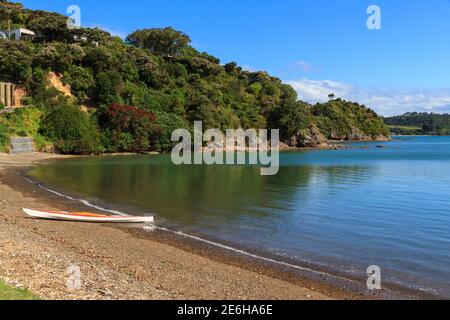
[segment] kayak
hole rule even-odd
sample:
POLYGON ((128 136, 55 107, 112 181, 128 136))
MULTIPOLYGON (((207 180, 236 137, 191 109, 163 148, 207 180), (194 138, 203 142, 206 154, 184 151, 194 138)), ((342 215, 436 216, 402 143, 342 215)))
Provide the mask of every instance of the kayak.
POLYGON ((154 223, 154 216, 144 217, 125 216, 111 215, 106 215, 83 212, 76 212, 72 213, 63 211, 41 211, 30 209, 23 208, 23 211, 28 215, 34 218, 56 220, 82 222, 107 223, 154 223))

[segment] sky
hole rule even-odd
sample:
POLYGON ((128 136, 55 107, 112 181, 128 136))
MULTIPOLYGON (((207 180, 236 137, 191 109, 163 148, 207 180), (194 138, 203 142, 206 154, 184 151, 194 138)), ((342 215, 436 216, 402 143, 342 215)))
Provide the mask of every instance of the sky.
POLYGON ((122 37, 137 29, 143 28, 171 26, 190 35, 196 49, 207 52, 221 59, 222 63, 235 61, 246 69, 266 71, 290 84, 297 90, 300 99, 313 103, 326 101, 329 94, 333 93, 338 97, 359 102, 372 108, 383 115, 391 115, 414 111, 439 112, 450 112, 450 0, 287 0, 173 0, 169 1, 141 0, 116 1, 112 0, 22 0, 26 8, 47 10, 66 14, 67 6, 78 5, 81 10, 81 24, 86 27, 98 27, 122 37), (367 20, 373 15, 366 12, 371 4, 380 7, 381 29, 370 30, 367 26, 367 20))

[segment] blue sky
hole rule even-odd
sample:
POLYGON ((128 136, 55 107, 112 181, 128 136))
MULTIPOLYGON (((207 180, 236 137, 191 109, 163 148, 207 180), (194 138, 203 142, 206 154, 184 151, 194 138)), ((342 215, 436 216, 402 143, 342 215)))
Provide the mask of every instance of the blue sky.
POLYGON ((194 47, 202 51, 206 51, 220 58, 222 62, 235 61, 251 70, 265 70, 291 84, 297 89, 300 98, 311 102, 323 101, 329 93, 334 92, 337 96, 365 103, 385 115, 414 111, 450 112, 450 0, 370 0, 280 0, 180 0, 164 1, 142 0, 115 1, 101 0, 62 0, 58 1, 24 0, 25 6, 34 9, 42 9, 64 13, 69 5, 76 4, 81 8, 83 26, 98 26, 122 36, 138 28, 172 26, 189 34, 192 38, 194 47), (382 30, 369 30, 366 25, 368 5, 377 4, 381 9, 382 30))

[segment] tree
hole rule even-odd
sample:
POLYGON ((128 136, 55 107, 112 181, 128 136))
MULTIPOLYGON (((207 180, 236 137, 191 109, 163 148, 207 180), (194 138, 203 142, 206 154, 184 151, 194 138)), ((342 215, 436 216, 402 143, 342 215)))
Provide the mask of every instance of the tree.
POLYGON ((225 71, 229 74, 231 75, 235 75, 237 68, 238 67, 236 62, 231 62, 224 65, 224 67, 225 71))
POLYGON ((109 105, 120 101, 120 94, 123 89, 123 85, 122 78, 121 74, 115 70, 109 70, 98 73, 96 78, 97 84, 96 90, 97 94, 97 101, 100 105, 102 104, 109 105))
POLYGON ((62 15, 45 11, 33 11, 28 17, 26 24, 27 28, 34 31, 36 34, 36 40, 43 42, 57 41, 66 42, 73 42, 73 37, 67 25, 67 17, 62 15))
POLYGON ((10 1, 0 0, 0 30, 5 30, 9 31, 14 25, 21 25, 24 21, 26 15, 22 4, 9 2, 10 1))
POLYGON ((182 50, 188 47, 191 41, 190 37, 184 33, 176 30, 171 27, 169 27, 162 29, 158 28, 137 30, 129 35, 126 40, 127 43, 140 48, 144 48, 149 50, 153 53, 168 56, 176 56, 181 54, 182 50))
POLYGON ((102 44, 103 45, 109 43, 112 38, 111 34, 105 31, 98 28, 78 28, 70 30, 72 41, 80 43, 85 43, 91 45, 98 45, 102 44))
POLYGON ((296 101, 288 100, 283 102, 281 106, 275 110, 272 115, 272 120, 271 127, 276 128, 280 130, 281 138, 284 142, 289 143, 292 138, 298 135, 302 130, 306 129, 311 122, 312 118, 308 105, 304 103, 296 101))
POLYGON ((22 42, 0 41, 0 81, 6 81, 23 84, 31 78, 32 72, 32 64, 33 52, 31 47, 28 43, 22 42))
POLYGON ((107 150, 112 152, 116 151, 125 152, 136 152, 149 151, 157 138, 161 133, 161 129, 156 123, 156 116, 154 113, 138 109, 132 106, 114 104, 105 110, 100 110, 98 115, 99 123, 104 132, 103 139, 104 144, 107 150))
POLYGON ((92 68, 96 72, 100 72, 107 69, 112 69, 120 63, 114 60, 113 51, 103 46, 99 47, 90 47, 86 49, 86 55, 83 61, 84 66, 92 68))
POLYGON ((34 63, 45 69, 50 69, 59 73, 63 73, 76 63, 81 62, 85 55, 83 48, 77 44, 68 44, 57 42, 53 42, 51 43, 46 43, 41 47, 40 51, 36 54, 34 63))
POLYGON ((79 99, 78 101, 83 104, 87 102, 95 89, 95 80, 91 70, 89 69, 74 65, 71 65, 68 71, 64 75, 64 80, 70 82, 72 93, 79 99))
POLYGON ((336 95, 332 93, 328 95, 328 97, 330 100, 334 100, 336 96, 334 96, 336 95))

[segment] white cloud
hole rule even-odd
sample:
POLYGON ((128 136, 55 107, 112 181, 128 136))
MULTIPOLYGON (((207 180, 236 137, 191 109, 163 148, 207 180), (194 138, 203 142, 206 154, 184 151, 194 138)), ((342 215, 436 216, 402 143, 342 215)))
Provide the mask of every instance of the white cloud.
POLYGON ((299 61, 295 63, 295 67, 305 72, 309 72, 313 71, 313 67, 310 63, 303 61, 299 61))
POLYGON ((436 113, 450 112, 450 88, 434 89, 397 89, 386 87, 364 87, 335 81, 325 80, 318 80, 302 79, 294 81, 287 81, 285 82, 293 86, 298 93, 300 99, 312 103, 328 101, 328 95, 333 93, 340 98, 357 102, 365 105, 373 109, 382 115, 395 115, 413 111, 424 112, 438 112, 436 113))

